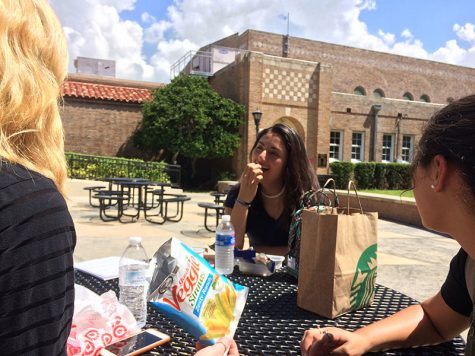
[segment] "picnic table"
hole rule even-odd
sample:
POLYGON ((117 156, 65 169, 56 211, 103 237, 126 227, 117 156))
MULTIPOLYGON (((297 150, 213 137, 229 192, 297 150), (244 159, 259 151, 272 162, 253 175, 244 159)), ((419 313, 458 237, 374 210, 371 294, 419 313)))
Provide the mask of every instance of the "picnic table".
MULTIPOLYGON (((235 335, 235 339, 241 355, 300 355, 299 343, 305 330, 309 328, 335 326, 349 330, 353 330, 390 315, 417 302, 405 295, 384 286, 377 285, 374 303, 370 306, 357 311, 345 314, 333 320, 327 319, 297 307, 297 280, 284 271, 274 273, 271 277, 260 277, 244 275, 236 271, 230 276, 230 280, 249 287, 249 295, 235 335)), ((148 310, 147 327, 154 327, 171 336, 171 342, 151 351, 146 355, 193 355, 195 351, 195 339, 189 334, 177 326, 168 318, 149 305, 148 310)), ((374 354, 378 355, 463 355, 465 344, 460 336, 448 342, 438 345, 387 351, 374 354)), ((111 289, 118 293, 118 280, 105 281, 76 270, 75 274, 76 282, 100 294, 111 289)))
POLYGON ((183 203, 191 199, 183 194, 173 194, 165 193, 165 188, 172 185, 168 182, 153 182, 143 178, 133 178, 112 177, 103 179, 109 183, 109 190, 97 186, 84 188, 88 190, 90 195, 95 192, 94 198, 99 199, 100 205, 93 205, 90 199, 91 206, 100 208, 100 218, 104 221, 111 221, 118 220, 122 222, 134 222, 139 220, 142 211, 146 220, 153 223, 162 224, 167 221, 177 222, 181 220, 183 216, 183 203), (169 204, 177 203, 174 213, 170 213, 169 204), (117 212, 113 215, 107 214, 112 208, 116 208, 117 212), (158 216, 158 220, 153 218, 158 216))

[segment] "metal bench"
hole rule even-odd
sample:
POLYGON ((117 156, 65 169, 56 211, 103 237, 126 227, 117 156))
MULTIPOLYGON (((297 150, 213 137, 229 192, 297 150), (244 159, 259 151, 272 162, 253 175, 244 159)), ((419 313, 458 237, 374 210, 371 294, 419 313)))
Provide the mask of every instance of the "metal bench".
POLYGON ((106 189, 106 187, 102 186, 89 186, 91 187, 86 187, 82 189, 89 191, 89 205, 93 207, 99 207, 99 205, 93 203, 92 200, 93 196, 92 195, 93 192, 96 193, 104 189, 106 189))
POLYGON ((149 222, 161 225, 167 221, 176 222, 180 222, 183 216, 184 206, 184 202, 192 199, 186 195, 168 194, 164 193, 160 194, 158 192, 158 198, 159 210, 157 214, 152 214, 145 209, 145 219, 149 222), (169 216, 169 203, 176 203, 176 209, 174 215, 169 216), (159 220, 154 219, 154 217, 160 217, 159 220))
POLYGON ((123 214, 123 209, 124 201, 127 201, 129 198, 126 196, 115 194, 97 194, 93 197, 99 200, 100 216, 101 220, 107 222, 120 220, 123 214), (106 211, 115 206, 117 207, 117 215, 109 215, 106 211))
POLYGON ((216 222, 215 227, 217 226, 219 222, 219 218, 223 215, 224 211, 224 206, 222 205, 212 203, 204 202, 199 202, 198 206, 205 209, 204 218, 204 223, 205 229, 211 232, 215 232, 215 229, 210 228, 208 225, 208 215, 211 213, 208 211, 214 211, 215 219, 216 217, 216 222))

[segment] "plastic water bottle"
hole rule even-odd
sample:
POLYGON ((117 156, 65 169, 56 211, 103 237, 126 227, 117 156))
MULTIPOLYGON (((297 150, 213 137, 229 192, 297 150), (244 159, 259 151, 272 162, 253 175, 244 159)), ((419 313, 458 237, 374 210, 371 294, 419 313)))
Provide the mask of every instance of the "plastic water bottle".
POLYGON ((142 237, 130 237, 128 246, 125 250, 119 262, 119 290, 120 288, 119 299, 120 303, 125 304, 132 313, 136 320, 138 328, 142 328, 146 323, 147 311, 147 285, 148 283, 146 279, 148 267, 148 257, 141 243, 142 237))
POLYGON ((216 230, 215 257, 215 268, 219 273, 227 275, 232 273, 234 268, 234 257, 235 235, 235 231, 233 226, 230 220, 230 215, 223 215, 221 222, 218 226, 216 230))

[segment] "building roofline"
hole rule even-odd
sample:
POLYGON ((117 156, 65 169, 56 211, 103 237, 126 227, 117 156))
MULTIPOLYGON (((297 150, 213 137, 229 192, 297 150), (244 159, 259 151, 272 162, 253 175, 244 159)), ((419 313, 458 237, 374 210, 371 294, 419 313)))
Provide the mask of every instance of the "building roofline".
MULTIPOLYGON (((376 53, 384 55, 391 57, 399 57, 405 59, 413 60, 426 63, 428 62, 438 64, 445 66, 454 67, 460 68, 475 69, 475 67, 471 67, 457 64, 452 64, 438 61, 430 59, 425 59, 403 55, 395 53, 386 52, 374 50, 367 49, 346 45, 339 44, 318 40, 314 40, 306 38, 294 36, 289 35, 289 39, 296 39, 315 43, 315 42, 342 48, 347 48, 351 50, 356 50, 364 52, 372 53, 376 53)), ((243 36, 247 33, 259 33, 282 37, 286 35, 283 35, 266 31, 250 29, 247 29, 238 36, 243 36)))
POLYGON ((87 83, 107 85, 117 87, 124 87, 146 89, 150 89, 161 88, 167 84, 162 83, 142 81, 129 80, 103 76, 79 74, 73 73, 68 73, 66 81, 87 83))

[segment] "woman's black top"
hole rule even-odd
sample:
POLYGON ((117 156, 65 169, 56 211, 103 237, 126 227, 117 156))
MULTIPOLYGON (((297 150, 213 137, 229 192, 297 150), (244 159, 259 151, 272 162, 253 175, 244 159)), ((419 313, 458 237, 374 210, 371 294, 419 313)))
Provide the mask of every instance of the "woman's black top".
POLYGON ((76 241, 75 229, 65 201, 52 181, 38 173, 28 170, 21 166, 0 160, 0 351, 0 355, 66 355, 66 342, 70 332, 74 306, 74 283, 73 252, 76 241))
MULTIPOLYGON (((263 205, 259 191, 252 202, 248 212, 246 227, 246 232, 250 241, 250 245, 254 247, 263 246, 288 246, 289 227, 291 218, 291 214, 285 210, 277 220, 268 215, 263 205)), ((233 208, 240 190, 239 183, 231 188, 227 195, 224 206, 232 209, 233 208)))

